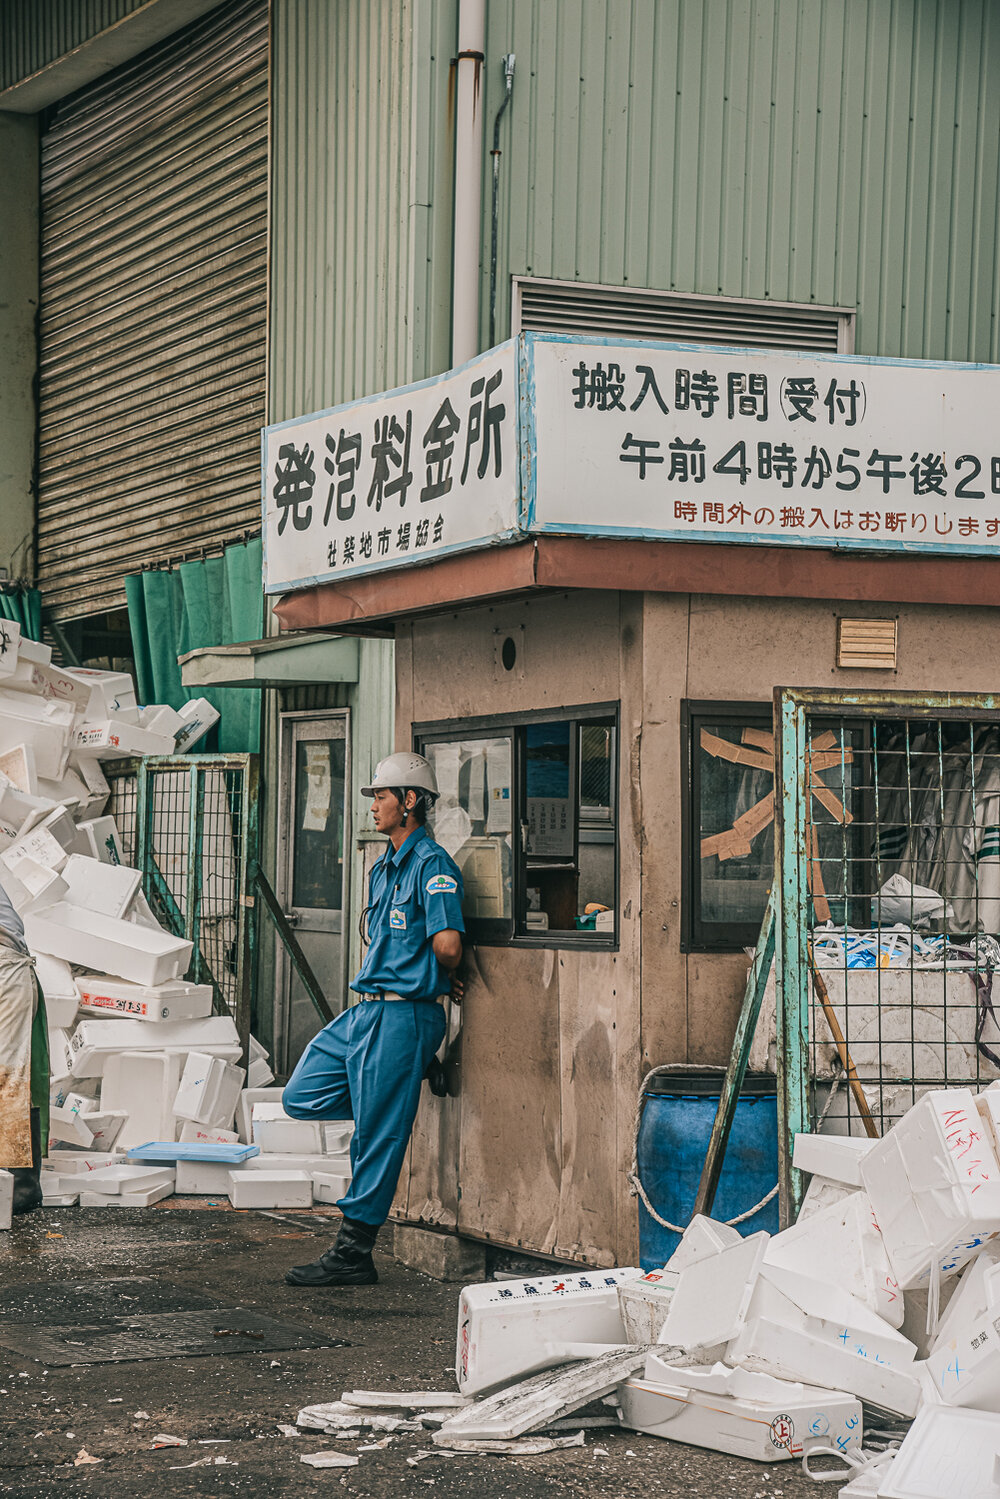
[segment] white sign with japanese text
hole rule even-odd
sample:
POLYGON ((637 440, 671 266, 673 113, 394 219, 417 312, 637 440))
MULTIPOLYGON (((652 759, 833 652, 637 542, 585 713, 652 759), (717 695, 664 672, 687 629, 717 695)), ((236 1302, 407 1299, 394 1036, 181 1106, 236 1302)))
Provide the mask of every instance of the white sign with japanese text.
POLYGON ((513 341, 492 350, 458 370, 409 387, 267 428, 263 435, 263 515, 265 592, 272 594, 487 545, 518 536, 519 485, 517 347, 513 341))
POLYGON ((532 432, 522 439, 536 444, 531 493, 525 497, 530 530, 883 550, 1000 552, 1000 368, 663 345, 529 335, 533 370, 532 432))

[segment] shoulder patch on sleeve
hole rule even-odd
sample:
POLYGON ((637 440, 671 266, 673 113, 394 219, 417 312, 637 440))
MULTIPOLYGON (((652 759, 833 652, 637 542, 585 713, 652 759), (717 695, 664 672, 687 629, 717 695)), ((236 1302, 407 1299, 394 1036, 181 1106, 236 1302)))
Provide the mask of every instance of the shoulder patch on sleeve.
POLYGON ((425 887, 428 894, 448 894, 457 892, 457 881, 451 876, 444 874, 437 874, 428 881, 425 887))

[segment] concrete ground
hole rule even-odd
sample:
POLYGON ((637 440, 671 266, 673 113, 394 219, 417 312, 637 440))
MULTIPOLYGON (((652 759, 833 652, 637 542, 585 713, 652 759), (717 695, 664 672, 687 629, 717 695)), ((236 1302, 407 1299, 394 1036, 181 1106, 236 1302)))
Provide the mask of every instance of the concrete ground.
POLYGON ((312 1259, 329 1240, 337 1220, 331 1217, 162 1205, 153 1210, 45 1209, 17 1222, 10 1233, 0 1234, 0 1337, 17 1296, 43 1321, 72 1323, 72 1297, 53 1308, 47 1286, 68 1280, 98 1290, 108 1279, 149 1275, 168 1291, 175 1287, 303 1325, 350 1345, 290 1352, 249 1352, 52 1368, 0 1345, 0 1493, 25 1499, 86 1495, 96 1499, 143 1499, 147 1496, 310 1496, 335 1489, 359 1496, 420 1495, 433 1487, 445 1499, 501 1494, 507 1499, 578 1495, 596 1499, 790 1499, 838 1491, 818 1488, 794 1462, 760 1465, 622 1430, 588 1430, 585 1447, 531 1457, 435 1456, 410 1467, 405 1458, 431 1446, 428 1433, 396 1435, 386 1448, 361 1453, 356 1469, 313 1469, 299 1462, 301 1454, 335 1447, 351 1453, 374 1438, 341 1442, 320 1434, 281 1435, 278 1423, 293 1424, 302 1406, 338 1399, 344 1389, 455 1389, 453 1367, 458 1286, 436 1282, 379 1253, 379 1286, 338 1291, 289 1289, 282 1281, 286 1265, 312 1259), (153 1438, 161 1432, 188 1439, 188 1445, 153 1450, 153 1438), (100 1461, 75 1466, 81 1451, 100 1461))

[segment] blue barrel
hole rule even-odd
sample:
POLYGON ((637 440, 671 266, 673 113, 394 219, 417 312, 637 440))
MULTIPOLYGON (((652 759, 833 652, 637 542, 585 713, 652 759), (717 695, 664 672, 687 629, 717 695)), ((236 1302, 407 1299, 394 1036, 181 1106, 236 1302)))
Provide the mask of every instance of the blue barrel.
MULTIPOLYGON (((675 1224, 685 1225, 691 1216, 721 1092, 722 1073, 692 1070, 656 1076, 646 1088, 638 1144, 638 1169, 644 1190, 658 1213, 675 1224)), ((775 1078, 768 1074, 747 1074, 737 1107, 711 1217, 725 1221, 747 1210, 767 1194, 777 1181, 778 1141, 775 1078)), ((657 1223, 639 1200, 640 1262, 645 1271, 663 1266, 677 1246, 680 1238, 657 1223)), ((741 1233, 779 1230, 777 1197, 738 1228, 741 1233)))

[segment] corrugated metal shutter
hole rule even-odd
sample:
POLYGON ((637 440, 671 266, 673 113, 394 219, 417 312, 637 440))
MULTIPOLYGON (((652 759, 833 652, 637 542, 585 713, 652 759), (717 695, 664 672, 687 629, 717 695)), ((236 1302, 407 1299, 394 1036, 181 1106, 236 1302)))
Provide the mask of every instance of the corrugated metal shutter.
POLYGON ((795 349, 848 353, 853 350, 853 314, 843 309, 722 297, 690 296, 654 290, 516 276, 513 288, 513 333, 527 331, 594 334, 753 347, 795 349))
POLYGON ((124 604, 123 574, 211 547, 260 528, 259 432, 264 420, 267 249, 268 21, 266 0, 233 0, 58 106, 43 137, 39 433, 38 574, 44 605, 55 619, 80 617, 124 604))

